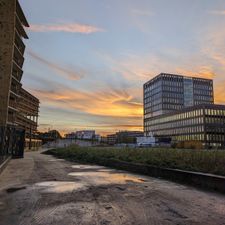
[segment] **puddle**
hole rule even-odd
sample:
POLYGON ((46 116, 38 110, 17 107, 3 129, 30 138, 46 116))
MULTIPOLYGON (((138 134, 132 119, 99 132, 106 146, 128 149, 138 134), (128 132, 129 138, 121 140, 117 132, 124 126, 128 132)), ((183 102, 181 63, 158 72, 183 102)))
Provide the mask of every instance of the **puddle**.
POLYGON ((103 169, 106 167, 94 165, 73 165, 72 168, 75 169, 103 169))
POLYGON ((110 169, 102 169, 98 170, 98 172, 112 172, 114 170, 110 169))
POLYGON ((66 161, 63 159, 53 159, 48 161, 52 162, 63 161, 66 161))
POLYGON ((88 179, 90 181, 97 185, 100 184, 108 184, 115 183, 124 184, 129 182, 142 183, 144 182, 144 180, 138 177, 123 173, 113 173, 112 171, 108 170, 107 171, 99 172, 74 172, 67 174, 70 176, 81 176, 88 179))
POLYGON ((22 190, 26 189, 26 187, 24 186, 22 187, 15 187, 9 188, 5 191, 7 191, 7 193, 12 193, 22 190))
POLYGON ((58 193, 71 192, 79 189, 84 188, 84 184, 73 182, 54 181, 53 181, 48 181, 50 182, 46 182, 36 183, 35 186, 42 188, 42 192, 47 193, 58 193))

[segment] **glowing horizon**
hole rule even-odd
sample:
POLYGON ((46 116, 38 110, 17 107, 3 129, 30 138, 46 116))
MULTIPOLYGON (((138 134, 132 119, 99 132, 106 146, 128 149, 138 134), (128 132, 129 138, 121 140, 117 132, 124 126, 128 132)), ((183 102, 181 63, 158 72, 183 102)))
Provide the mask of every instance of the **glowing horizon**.
POLYGON ((26 89, 39 98, 41 103, 39 125, 39 131, 45 131, 49 129, 59 130, 62 134, 81 129, 94 129, 101 134, 108 134, 120 130, 143 130, 143 112, 142 87, 145 82, 162 72, 214 79, 215 103, 225 104, 224 88, 225 84, 225 32, 223 28, 225 24, 225 2, 221 0, 198 0, 172 0, 167 6, 164 0, 143 0, 139 1, 131 0, 111 0, 102 2, 95 0, 79 0, 75 2, 71 0, 59 1, 56 5, 54 0, 41 0, 37 1, 19 0, 31 27, 27 30, 30 38, 26 43, 26 51, 23 82, 26 89))

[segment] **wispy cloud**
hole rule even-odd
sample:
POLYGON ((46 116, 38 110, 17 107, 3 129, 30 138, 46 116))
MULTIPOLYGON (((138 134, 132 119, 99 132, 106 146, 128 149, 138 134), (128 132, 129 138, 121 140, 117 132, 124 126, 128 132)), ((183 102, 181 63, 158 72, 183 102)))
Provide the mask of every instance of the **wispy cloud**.
POLYGON ((91 93, 74 90, 65 89, 61 90, 58 86, 58 90, 53 91, 43 90, 34 90, 35 94, 46 104, 56 106, 62 108, 70 107, 70 109, 77 110, 94 115, 104 116, 121 117, 131 118, 134 117, 142 117, 142 104, 134 102, 133 103, 132 96, 120 95, 117 93, 110 91, 95 92, 91 93))
POLYGON ((218 86, 215 88, 215 102, 219 104, 225 104, 225 94, 224 90, 225 84, 225 80, 223 80, 219 82, 220 83, 216 85, 218 86))
POLYGON ((69 108, 73 110, 78 111, 92 115, 99 116, 103 116, 132 118, 136 117, 141 118, 143 111, 142 107, 142 103, 131 95, 127 90, 123 90, 107 87, 103 89, 94 91, 89 90, 83 91, 59 83, 54 81, 48 82, 48 79, 42 79, 44 83, 49 83, 48 87, 42 86, 38 88, 33 89, 32 93, 39 97, 42 103, 49 106, 55 106, 62 109, 69 108))
POLYGON ((208 14, 219 15, 224 15, 225 17, 225 10, 213 10, 208 12, 210 13, 208 14))
POLYGON ((62 128, 66 127, 71 131, 78 128, 86 129, 92 126, 101 134, 114 132, 119 130, 142 130, 142 120, 143 108, 141 102, 135 102, 132 96, 124 92, 113 90, 104 90, 96 92, 86 92, 68 88, 57 84, 57 89, 53 90, 43 90, 37 89, 32 92, 39 97, 42 103, 42 119, 44 117, 49 118, 45 121, 51 120, 53 125, 59 129, 62 133, 62 128), (52 117, 52 109, 50 115, 46 115, 45 107, 53 107, 57 110, 54 111, 54 120, 52 117), (68 108, 71 113, 64 113, 68 108), (63 122, 63 127, 58 126, 63 122))
POLYGON ((152 16, 156 14, 151 11, 144 10, 138 9, 133 9, 132 8, 131 13, 137 16, 152 16))
POLYGON ((104 135, 121 130, 138 130, 142 131, 143 129, 142 122, 142 118, 136 117, 123 117, 105 116, 100 116, 78 111, 67 107, 50 106, 42 105, 41 109, 42 111, 42 124, 40 124, 39 130, 45 131, 49 128, 58 130, 63 134, 73 131, 81 129, 94 129, 100 134, 104 135))
POLYGON ((59 32, 78 33, 87 34, 94 33, 104 31, 103 29, 90 25, 81 24, 75 23, 68 23, 66 24, 31 24, 29 30, 35 32, 59 32))
POLYGON ((188 76, 199 77, 203 78, 214 79, 216 77, 216 73, 214 72, 212 67, 210 66, 200 66, 200 67, 193 70, 189 70, 182 68, 176 68, 175 71, 177 74, 182 74, 188 76))
POLYGON ((64 67, 50 61, 46 59, 41 56, 40 56, 32 51, 28 51, 28 53, 32 58, 41 63, 52 69, 58 73, 58 74, 67 78, 71 80, 78 80, 85 76, 83 72, 76 72, 64 67))

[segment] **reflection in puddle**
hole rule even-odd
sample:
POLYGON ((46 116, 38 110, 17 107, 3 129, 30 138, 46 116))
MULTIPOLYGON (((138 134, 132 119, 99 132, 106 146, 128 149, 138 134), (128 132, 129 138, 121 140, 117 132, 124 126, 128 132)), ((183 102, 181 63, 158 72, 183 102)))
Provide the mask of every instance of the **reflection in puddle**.
POLYGON ((63 159, 53 159, 48 161, 52 162, 63 161, 66 161, 63 159))
POLYGON ((75 190, 80 189, 84 187, 84 185, 80 183, 71 182, 55 181, 52 181, 48 182, 43 182, 35 184, 35 186, 41 187, 43 192, 46 193, 56 193, 71 192, 75 190))
POLYGON ((96 185, 101 184, 117 183, 124 184, 128 182, 132 182, 141 183, 145 181, 143 180, 138 177, 123 173, 114 173, 113 171, 107 170, 109 171, 97 172, 76 172, 70 173, 67 175, 72 176, 82 176, 86 178, 96 184, 96 185))
POLYGON ((102 169, 98 170, 98 172, 112 172, 114 170, 110 169, 102 169))
POLYGON ((94 165, 73 165, 72 168, 77 169, 103 169, 106 167, 94 165))

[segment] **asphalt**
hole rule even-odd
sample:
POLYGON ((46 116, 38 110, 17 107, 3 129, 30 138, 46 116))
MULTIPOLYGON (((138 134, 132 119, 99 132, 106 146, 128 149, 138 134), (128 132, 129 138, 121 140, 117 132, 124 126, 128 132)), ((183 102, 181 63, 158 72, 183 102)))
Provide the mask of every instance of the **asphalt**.
POLYGON ((102 225, 106 225, 110 224, 117 225, 121 224, 128 225, 143 225, 148 224, 156 225, 160 224, 171 225, 185 225, 189 224, 198 225, 215 225, 225 224, 225 195, 203 191, 197 189, 167 181, 150 177, 137 175, 100 166, 76 164, 44 155, 39 152, 31 152, 26 154, 24 159, 19 159, 11 160, 6 168, 0 176, 0 225, 93 225, 97 224, 102 225))

